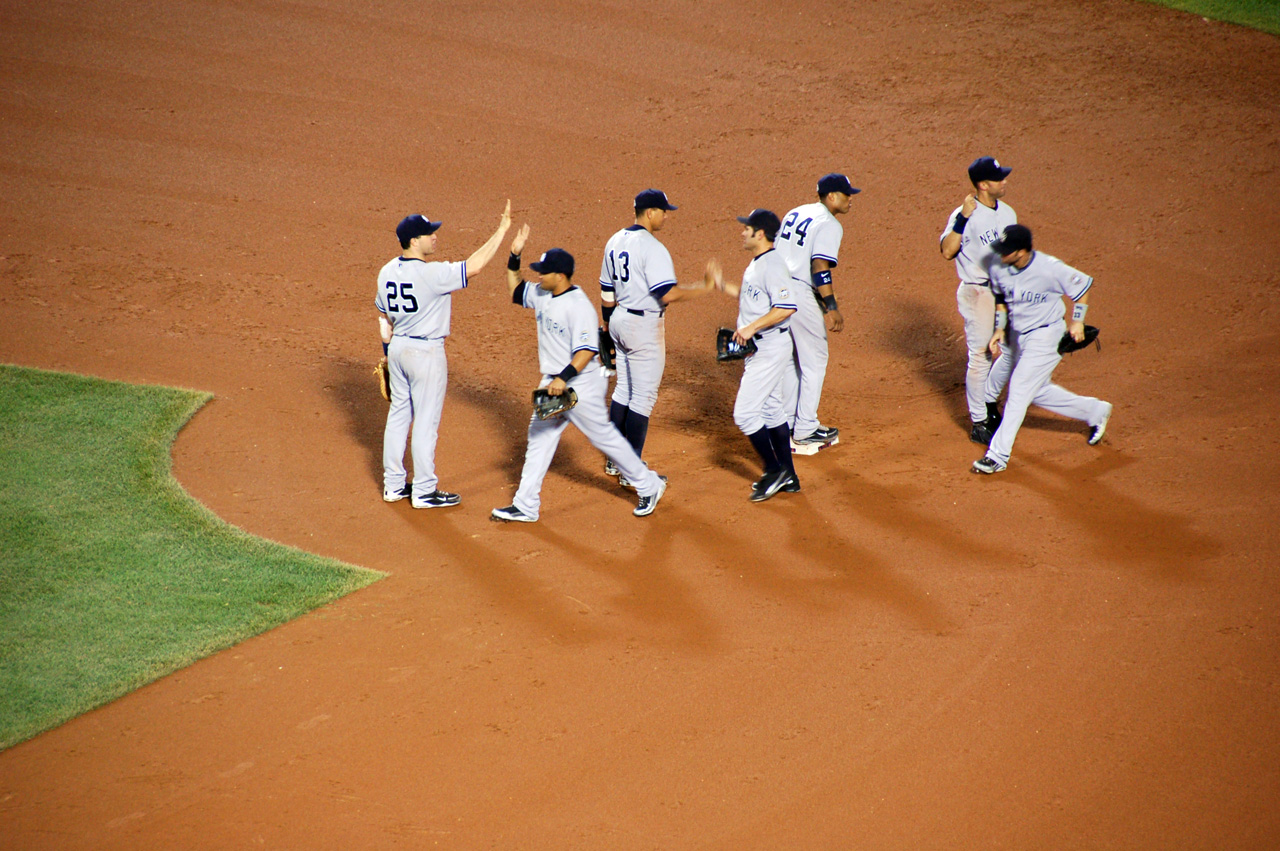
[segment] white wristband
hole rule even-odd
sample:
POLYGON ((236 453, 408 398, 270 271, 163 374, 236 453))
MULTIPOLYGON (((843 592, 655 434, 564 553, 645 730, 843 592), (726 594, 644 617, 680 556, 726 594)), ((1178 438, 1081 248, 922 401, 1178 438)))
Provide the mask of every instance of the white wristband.
POLYGON ((1003 331, 1007 327, 1008 315, 1006 311, 1001 311, 997 310, 995 316, 995 327, 997 331, 1003 331))
POLYGON ((1087 313, 1088 305, 1081 303, 1076 303, 1073 308, 1072 315, 1072 321, 1083 321, 1087 313))

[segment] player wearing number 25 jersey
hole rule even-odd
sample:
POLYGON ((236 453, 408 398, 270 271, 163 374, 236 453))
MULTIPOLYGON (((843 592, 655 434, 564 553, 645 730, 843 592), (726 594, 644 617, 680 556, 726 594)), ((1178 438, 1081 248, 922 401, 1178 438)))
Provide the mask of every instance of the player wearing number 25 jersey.
POLYGON ((466 287, 469 278, 477 274, 492 258, 510 225, 510 205, 508 201, 497 230, 482 247, 464 262, 433 262, 426 259, 436 251, 438 223, 418 214, 403 219, 395 230, 404 253, 381 268, 375 302, 390 374, 391 402, 383 438, 384 500, 392 503, 411 495, 413 508, 445 507, 459 504, 460 496, 439 490, 434 458, 447 381, 447 364, 443 344, 450 331, 451 293, 466 287), (406 486, 405 451, 412 426, 413 485, 406 486))

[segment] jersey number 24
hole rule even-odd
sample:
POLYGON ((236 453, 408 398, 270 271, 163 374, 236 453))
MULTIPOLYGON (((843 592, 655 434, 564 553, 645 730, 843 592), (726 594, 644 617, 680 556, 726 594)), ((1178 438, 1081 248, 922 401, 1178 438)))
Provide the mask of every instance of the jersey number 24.
POLYGON ((418 309, 418 302, 412 292, 413 282, 398 283, 393 281, 386 281, 387 308, 389 313, 415 313, 418 309), (397 298, 404 304, 397 304, 397 298))
POLYGON ((812 218, 807 218, 796 226, 796 222, 799 216, 798 212, 793 211, 787 217, 779 234, 779 237, 785 240, 791 241, 792 231, 799 238, 795 240, 797 246, 803 246, 809 228, 812 222, 812 218))

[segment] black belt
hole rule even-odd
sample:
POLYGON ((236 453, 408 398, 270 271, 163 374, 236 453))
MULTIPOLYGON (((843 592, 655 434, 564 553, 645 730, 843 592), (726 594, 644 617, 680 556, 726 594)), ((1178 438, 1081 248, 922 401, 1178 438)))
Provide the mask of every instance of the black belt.
POLYGON ((968 285, 983 287, 989 287, 991 282, 987 281, 988 282, 962 282, 963 284, 968 285))
POLYGON ((657 312, 626 308, 625 309, 627 313, 638 316, 645 316, 655 312, 658 317, 663 317, 664 311, 655 311, 657 312))
POLYGON ((781 333, 788 331, 786 327, 779 328, 771 327, 755 334, 753 338, 755 340, 761 340, 768 334, 775 331, 781 333))

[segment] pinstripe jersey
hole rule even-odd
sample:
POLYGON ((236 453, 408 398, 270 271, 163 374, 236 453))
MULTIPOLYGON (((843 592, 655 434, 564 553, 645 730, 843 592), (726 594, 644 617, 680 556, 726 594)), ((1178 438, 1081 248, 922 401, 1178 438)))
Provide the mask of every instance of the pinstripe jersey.
POLYGON ((602 293, 612 293, 618 306, 625 309, 661 312, 666 308, 661 302, 662 296, 677 283, 672 258, 665 246, 641 225, 632 225, 614 234, 606 244, 600 277, 602 293))

